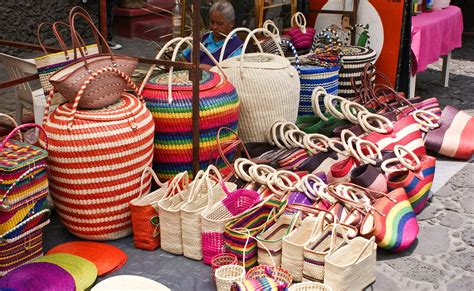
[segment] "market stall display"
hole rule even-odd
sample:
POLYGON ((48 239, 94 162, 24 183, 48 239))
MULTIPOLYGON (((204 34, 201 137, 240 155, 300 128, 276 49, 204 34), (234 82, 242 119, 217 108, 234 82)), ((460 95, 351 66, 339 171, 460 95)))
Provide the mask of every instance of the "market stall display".
MULTIPOLYGON (((419 230, 417 216, 426 206, 436 167, 436 159, 427 149, 458 158, 470 158, 474 151, 471 129, 473 119, 462 111, 447 106, 441 113, 437 99, 406 98, 392 88, 390 82, 375 85, 376 67, 366 64, 352 75, 361 81, 350 81, 353 98, 349 100, 319 86, 311 89, 308 127, 295 124, 302 81, 297 79, 298 70, 284 57, 274 35, 266 29, 255 29, 246 39, 240 56, 217 62, 213 70, 202 74, 200 86, 200 105, 202 168, 191 177, 191 148, 180 140, 191 137, 191 85, 188 71, 172 71, 151 78, 155 67, 151 67, 139 91, 122 69, 101 62, 82 83, 73 99, 48 112, 55 92, 50 90, 44 117, 44 134, 40 125, 39 148, 12 139, 23 126, 16 128, 2 141, 0 154, 8 167, 1 168, 2 209, 20 209, 13 222, 3 210, 0 219, 6 218, 0 236, 0 288, 15 288, 16 284, 31 285, 31 273, 60 268, 56 275, 45 275, 45 280, 52 288, 97 290, 147 288, 166 291, 171 287, 143 277, 126 275, 103 278, 94 286, 97 277, 123 271, 129 257, 121 248, 98 242, 75 241, 52 247, 43 258, 43 227, 49 223, 49 211, 35 198, 40 191, 42 201, 50 190, 58 217, 72 235, 89 240, 117 240, 134 233, 133 240, 120 240, 114 244, 136 245, 136 252, 153 251, 160 247, 165 259, 160 264, 173 264, 186 258, 210 264, 212 269, 202 281, 214 279, 218 290, 258 290, 265 287, 271 290, 336 290, 363 289, 374 283, 377 247, 389 252, 403 252, 415 244, 419 230), (120 97, 96 109, 80 108, 82 98, 92 84, 104 86, 119 79, 120 97), (263 53, 245 53, 250 42, 261 31, 277 44, 278 55, 263 53), (445 142, 445 136, 456 136, 453 143, 445 142), (10 202, 14 199, 21 201, 22 208, 10 202), (220 107, 213 116, 215 103, 220 107), (179 150, 169 150, 170 143, 179 150), (125 93, 124 84, 131 90, 125 93)), ((177 38, 165 44, 163 51, 175 43, 172 59, 176 58, 182 44, 190 45, 190 38, 177 38)), ((316 68, 323 64, 324 56, 306 55, 316 68)), ((87 70, 92 59, 74 61, 73 67, 87 70)), ((80 51, 82 43, 70 25, 75 45, 80 51)), ((82 17, 92 26, 91 20, 80 11, 69 18, 82 17)), ((109 94, 97 88, 93 99, 109 94)), ((111 51, 102 60, 115 60, 111 51)), ((318 46, 325 54, 329 47, 318 46)))

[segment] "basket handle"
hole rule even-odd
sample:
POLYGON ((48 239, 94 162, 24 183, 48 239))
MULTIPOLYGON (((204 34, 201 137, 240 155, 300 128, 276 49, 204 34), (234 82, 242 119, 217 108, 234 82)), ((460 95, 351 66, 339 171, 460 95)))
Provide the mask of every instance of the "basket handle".
POLYGON ((47 166, 46 164, 42 164, 33 167, 24 172, 21 176, 16 179, 14 183, 10 185, 10 186, 3 196, 2 199, 0 207, 1 209, 5 210, 9 208, 11 207, 9 205, 5 205, 5 203, 8 197, 8 194, 15 188, 18 183, 24 179, 31 173, 41 168, 47 168, 47 166))
POLYGON ((300 27, 301 32, 305 34, 306 34, 306 26, 307 22, 305 17, 303 13, 300 12, 296 12, 292 17, 290 22, 291 22, 292 27, 294 22, 299 29, 300 27))
POLYGON ((189 203, 193 202, 198 196, 197 194, 201 189, 203 183, 206 179, 206 172, 200 169, 194 178, 191 184, 190 194, 189 195, 187 201, 189 203))
POLYGON ((421 162, 418 156, 412 151, 405 146, 397 144, 395 145, 393 150, 396 157, 391 159, 388 159, 383 162, 381 166, 382 170, 386 173, 389 173, 401 170, 407 170, 415 172, 419 171, 421 168, 421 162), (388 164, 395 163, 393 162, 398 162, 404 166, 404 168, 397 168, 396 170, 392 170, 387 167, 388 164), (408 155, 413 159, 411 160, 404 157, 408 155), (404 151, 407 154, 403 154, 404 151))
MULTIPOLYGON (((225 72, 214 57, 204 45, 200 42, 200 50, 204 51, 204 52, 211 60, 219 70, 226 80, 227 81, 229 81, 229 79, 225 72)), ((187 38, 182 38, 176 45, 173 53, 171 61, 175 61, 178 54, 178 52, 183 43, 187 43, 188 46, 192 48, 192 37, 185 37, 187 38)), ((171 103, 173 99, 172 98, 172 75, 174 67, 172 65, 169 70, 168 87, 168 102, 171 103)))
MULTIPOLYGON (((13 124, 14 128, 18 127, 18 123, 15 120, 15 119, 8 115, 3 113, 0 113, 0 117, 5 117, 7 119, 13 124)), ((23 137, 21 133, 21 131, 17 131, 18 135, 20 141, 23 142, 23 137)))
POLYGON ((363 29, 364 33, 366 33, 367 37, 366 47, 369 48, 370 48, 370 34, 368 29, 368 25, 359 24, 355 24, 353 28, 351 29, 354 31, 358 28, 359 28, 363 29))
POLYGON ((319 104, 319 98, 323 95, 323 99, 328 94, 326 90, 321 86, 318 86, 313 89, 311 97, 311 102, 313 111, 317 117, 321 118, 324 121, 328 121, 328 118, 322 113, 321 108, 319 104))
POLYGON ((37 124, 31 123, 26 123, 28 124, 23 124, 18 126, 10 132, 0 145, 0 151, 3 150, 4 147, 9 140, 15 133, 20 131, 21 129, 28 128, 37 128, 43 133, 44 137, 44 147, 42 147, 46 150, 48 150, 48 138, 46 133, 43 127, 37 124))
POLYGON ((327 29, 324 29, 314 37, 313 43, 310 51, 314 53, 321 41, 324 37, 329 38, 330 41, 329 44, 324 46, 324 50, 327 51, 331 49, 337 48, 343 45, 336 31, 329 28, 325 28, 327 29))
POLYGON ((360 252, 356 258, 353 262, 348 265, 351 266, 357 263, 361 257, 370 245, 371 246, 375 241, 375 236, 372 236, 367 242, 360 252))
POLYGON ((424 132, 428 132, 428 131, 439 127, 440 125, 440 117, 433 113, 433 112, 421 109, 417 109, 419 110, 415 110, 412 114, 416 122, 417 121, 418 122, 420 130, 424 132))
POLYGON ((141 197, 143 193, 143 187, 144 181, 146 177, 146 174, 149 173, 153 176, 152 177, 157 184, 160 188, 166 186, 166 183, 162 183, 159 179, 156 174, 151 167, 147 166, 143 171, 141 177, 140 186, 140 190, 139 194, 137 198, 141 197))
POLYGON ((206 179, 208 190, 208 200, 207 209, 209 209, 212 205, 212 199, 214 195, 213 185, 211 183, 212 178, 211 177, 211 171, 215 174, 216 185, 221 185, 225 182, 218 168, 213 165, 209 165, 207 171, 207 179, 206 179))
POLYGON ((261 32, 266 34, 269 35, 276 45, 280 54, 284 59, 286 57, 285 56, 281 47, 279 43, 274 34, 267 30, 268 29, 261 28, 257 28, 250 32, 245 41, 243 45, 242 51, 240 57, 240 71, 242 74, 243 65, 245 57, 245 52, 250 40, 256 33, 260 33, 261 32))
MULTIPOLYGON (((219 58, 219 63, 222 63, 223 59, 224 61, 224 56, 226 48, 227 45, 230 40, 231 38, 232 40, 233 35, 240 31, 243 31, 249 33, 249 36, 252 31, 252 30, 249 29, 244 27, 239 27, 234 29, 227 35, 227 36, 222 46, 221 51, 219 58)), ((252 35, 252 37, 257 46, 261 53, 263 50, 260 43, 255 35, 252 35)))
POLYGON ((250 159, 250 155, 247 150, 243 142, 240 138, 237 132, 232 129, 228 127, 222 127, 218 129, 218 130, 216 138, 217 140, 217 148, 221 157, 221 158, 228 167, 232 169, 233 167, 234 166, 230 162, 225 155, 225 153, 231 150, 237 146, 241 145, 242 149, 244 152, 247 158, 250 159), (237 141, 233 143, 228 147, 224 151, 222 148, 221 133, 225 130, 230 132, 236 136, 237 140, 237 141))
POLYGON ((265 21, 262 26, 263 28, 268 30, 269 31, 274 34, 278 41, 279 42, 281 43, 282 41, 281 42, 280 32, 278 28, 274 22, 271 20, 269 19, 265 21))
POLYGON ((178 173, 171 181, 167 190, 162 199, 166 199, 175 195, 175 193, 176 189, 179 193, 189 187, 189 175, 187 171, 183 171, 185 172, 178 173), (183 181, 184 183, 183 189, 181 189, 181 185, 180 185, 183 181))

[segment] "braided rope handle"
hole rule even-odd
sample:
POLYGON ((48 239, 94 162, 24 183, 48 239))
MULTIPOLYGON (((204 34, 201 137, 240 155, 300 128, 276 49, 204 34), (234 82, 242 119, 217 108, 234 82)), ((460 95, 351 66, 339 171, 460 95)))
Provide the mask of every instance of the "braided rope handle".
MULTIPOLYGON (((10 121, 14 126, 14 128, 18 127, 18 124, 15 119, 8 115, 3 113, 0 113, 0 117, 4 117, 10 121)), ((22 136, 21 131, 17 131, 18 135, 20 141, 23 142, 23 134, 22 136)))
POLYGON ((20 132, 21 129, 28 128, 37 128, 43 133, 45 142, 44 149, 47 150, 48 148, 48 140, 47 135, 43 127, 37 124, 31 123, 26 123, 28 124, 23 124, 18 126, 10 132, 0 145, 0 152, 9 140, 16 132, 20 132))
POLYGON ((292 43, 291 41, 286 40, 282 40, 281 43, 283 44, 287 44, 290 48, 294 56, 296 68, 299 74, 300 74, 300 60, 296 49, 292 43))
POLYGON ((323 48, 325 51, 342 46, 342 43, 339 37, 339 36, 335 30, 329 28, 325 28, 327 29, 324 29, 314 37, 313 43, 311 47, 311 52, 314 52, 320 43, 323 38, 329 39, 329 44, 324 46, 324 48, 323 48))
POLYGON ((17 184, 34 171, 35 171, 41 168, 47 168, 47 165, 45 164, 41 164, 29 169, 16 179, 14 183, 10 185, 10 186, 3 196, 1 202, 0 208, 2 209, 6 209, 10 208, 10 205, 5 205, 5 203, 8 197, 8 194, 15 188, 17 184))

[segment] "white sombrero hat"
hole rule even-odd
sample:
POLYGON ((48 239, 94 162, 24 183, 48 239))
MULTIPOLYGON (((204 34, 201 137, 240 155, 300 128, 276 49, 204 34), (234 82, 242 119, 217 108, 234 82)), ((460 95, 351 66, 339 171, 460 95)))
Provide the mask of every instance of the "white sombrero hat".
POLYGON ((119 275, 104 280, 95 285, 91 290, 93 291, 110 290, 137 290, 169 291, 170 289, 164 285, 148 278, 132 275, 119 275))

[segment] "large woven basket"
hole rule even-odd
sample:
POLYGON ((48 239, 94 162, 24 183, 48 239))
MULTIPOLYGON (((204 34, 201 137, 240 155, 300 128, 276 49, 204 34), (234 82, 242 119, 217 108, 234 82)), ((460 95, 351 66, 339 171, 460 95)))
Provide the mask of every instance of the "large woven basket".
MULTIPOLYGON (((48 115, 45 115, 44 126, 49 138, 49 145, 50 189, 53 200, 61 220, 71 233, 81 238, 93 240, 107 240, 116 239, 132 234, 129 202, 140 194, 140 180, 142 171, 152 163, 154 126, 152 117, 142 101, 127 93, 123 93, 122 97, 115 105, 99 110, 77 110, 80 93, 73 104, 68 103, 60 106, 48 115)), ((142 189, 148 189, 149 185, 148 181, 142 185, 142 189)), ((52 101, 50 93, 48 104, 52 101)))
MULTIPOLYGON (((281 51, 281 56, 272 54, 262 53, 245 53, 248 44, 255 33, 264 32, 272 37, 273 40, 277 43, 275 36, 266 29, 259 28, 251 32, 244 43, 242 55, 238 56, 221 61, 220 64, 234 86, 237 90, 241 103, 239 126, 239 136, 245 142, 258 142, 265 141, 265 133, 274 121, 281 119, 291 122, 295 122, 297 115, 299 99, 300 83, 297 71, 284 56, 281 51)), ((224 43, 224 47, 229 38, 235 33, 231 32, 224 43)))
MULTIPOLYGON (((170 72, 148 79, 152 71, 153 66, 142 84, 143 90, 143 95, 146 101, 148 109, 152 112, 155 123, 154 158, 153 167, 160 179, 169 180, 182 171, 192 171, 192 83, 189 79, 189 71, 170 72)), ((199 89, 200 93, 199 106, 199 119, 200 141, 199 160, 201 168, 207 168, 210 159, 215 159, 219 153, 215 152, 217 131, 221 127, 229 127, 237 130, 239 111, 239 99, 233 85, 224 77, 212 72, 203 71, 199 89)), ((178 42, 177 50, 186 39, 176 38, 167 43, 155 58, 160 59, 163 53, 173 44, 178 42)), ((224 140, 228 140, 231 138, 229 134, 224 140)))

